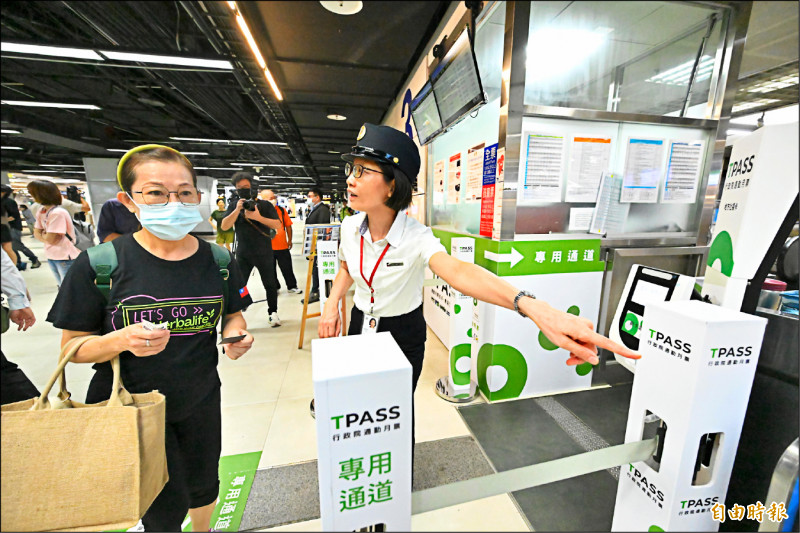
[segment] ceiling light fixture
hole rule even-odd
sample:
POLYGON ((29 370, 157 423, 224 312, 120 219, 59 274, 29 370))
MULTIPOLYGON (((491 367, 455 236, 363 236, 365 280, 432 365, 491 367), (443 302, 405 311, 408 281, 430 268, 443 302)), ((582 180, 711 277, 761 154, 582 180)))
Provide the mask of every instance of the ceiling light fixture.
POLYGON ((3 146, 1 147, 0 148, 3 150, 23 150, 23 148, 22 147, 12 146, 3 146))
POLYGON ((336 14, 343 15, 352 15, 361 11, 363 7, 363 1, 348 1, 338 0, 336 1, 320 1, 320 4, 327 10, 336 14))
POLYGON ((6 129, 2 129, 2 131, 0 131, 0 133, 5 134, 20 134, 21 132, 16 130, 6 129))
POLYGON ((262 141, 240 140, 211 139, 199 138, 169 137, 171 139, 176 141, 197 142, 217 143, 230 144, 236 143, 245 144, 277 145, 285 145, 288 143, 275 141, 262 141))
POLYGON ((272 90, 275 96, 279 101, 283 101, 283 97, 272 74, 268 68, 266 63, 254 38, 243 16, 234 2, 229 2, 229 6, 234 10, 237 23, 256 60, 272 90))
POLYGON ((733 106, 731 112, 733 113, 737 113, 744 110, 756 108, 779 102, 781 101, 777 99, 768 99, 765 98, 749 102, 744 102, 733 106))
POLYGON ((100 50, 100 53, 109 59, 120 61, 175 65, 182 66, 189 66, 210 68, 226 70, 233 70, 233 66, 228 60, 217 60, 175 56, 166 56, 147 54, 110 51, 100 50))
POLYGON ((62 164, 39 164, 39 166, 48 167, 72 167, 83 168, 83 165, 62 164))
POLYGON ((191 152, 181 151, 181 154, 186 155, 205 156, 209 155, 209 153, 207 152, 191 152))
POLYGON ((196 170, 220 170, 231 171, 229 170, 238 171, 243 170, 242 168, 228 167, 202 167, 194 166, 196 167, 192 167, 196 170))
POLYGON ((130 150, 124 149, 107 149, 107 151, 113 152, 117 152, 124 153, 128 152, 130 150))
POLYGON ((332 113, 327 115, 327 118, 331 120, 338 121, 343 121, 347 119, 347 117, 343 115, 334 113, 332 113))
POLYGON ((92 50, 62 47, 35 45, 7 42, 1 42, 0 47, 1 52, 8 52, 72 58, 102 61, 105 59, 92 50))
POLYGON ((237 23, 253 53, 257 62, 262 69, 266 69, 266 63, 254 38, 243 16, 237 10, 236 19, 237 23))
POLYGON ((294 167, 301 168, 305 165, 291 164, 283 164, 261 163, 238 163, 231 163, 238 166, 261 167, 294 167))
POLYGON ((60 103, 42 102, 7 100, 0 100, 2 104, 18 106, 54 108, 73 109, 77 109, 100 110, 101 108, 97 106, 88 104, 78 104, 60 103))

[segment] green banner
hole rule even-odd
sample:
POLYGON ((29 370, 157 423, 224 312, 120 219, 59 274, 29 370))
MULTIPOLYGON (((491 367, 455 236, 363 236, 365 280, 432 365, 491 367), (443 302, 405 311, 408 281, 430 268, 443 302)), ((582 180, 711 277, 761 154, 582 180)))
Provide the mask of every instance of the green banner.
MULTIPOLYGON (((210 528, 213 530, 234 532, 238 530, 258 466, 262 452, 255 452, 221 457, 219 461, 220 494, 210 522, 210 528)), ((192 532, 192 525, 188 513, 181 526, 183 532, 192 532)), ((124 529, 110 531, 119 532, 124 532, 124 529)))
POLYGON ((461 234, 433 228, 434 234, 442 243, 449 252, 452 238, 468 236, 475 239, 475 263, 500 276, 510 276, 586 272, 603 272, 606 264, 599 259, 601 239, 577 239, 522 241, 496 241, 478 236, 461 234))

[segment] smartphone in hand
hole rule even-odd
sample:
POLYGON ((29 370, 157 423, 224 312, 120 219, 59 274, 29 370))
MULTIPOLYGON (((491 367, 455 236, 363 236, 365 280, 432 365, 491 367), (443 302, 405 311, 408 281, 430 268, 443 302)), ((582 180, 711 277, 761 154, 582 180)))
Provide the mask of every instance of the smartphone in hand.
POLYGON ((219 341, 219 344, 225 344, 234 343, 238 342, 242 340, 247 336, 245 335, 238 335, 240 336, 235 336, 231 337, 223 338, 219 341))

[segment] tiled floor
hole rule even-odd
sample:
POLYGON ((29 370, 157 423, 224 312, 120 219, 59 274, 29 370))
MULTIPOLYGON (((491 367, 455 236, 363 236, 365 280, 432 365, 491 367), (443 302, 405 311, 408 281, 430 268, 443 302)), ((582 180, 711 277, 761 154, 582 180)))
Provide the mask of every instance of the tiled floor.
MULTIPOLYGON (((303 349, 298 349, 302 295, 287 293, 284 279, 278 274, 283 289, 279 294, 279 312, 282 327, 270 328, 266 321, 266 302, 255 303, 245 313, 249 330, 256 339, 252 350, 235 362, 221 355, 219 367, 222 384, 222 455, 262 451, 259 469, 317 459, 316 437, 314 421, 309 414, 309 403, 313 396, 310 342, 316 335, 317 319, 308 320, 303 349)), ((43 388, 54 368, 59 354, 60 332, 44 320, 56 295, 56 284, 51 271, 44 262, 41 268, 22 272, 30 292, 37 323, 26 332, 9 331, 2 339, 3 351, 9 359, 17 363, 39 389, 43 388)), ((429 329, 424 368, 415 394, 417 443, 470 434, 467 427, 453 405, 442 400, 433 392, 436 380, 447 373, 447 350, 429 329)), ((529 527, 508 494, 413 516, 412 529, 430 531, 528 531, 529 527)), ((91 366, 74 364, 67 371, 69 389, 76 400, 83 401, 92 373, 91 366)), ((308 262, 301 256, 299 242, 292 248, 295 274, 303 289, 308 262)), ((271 530, 298 531, 321 531, 320 519, 277 527, 271 530)), ((265 299, 265 291, 255 271, 247 285, 254 300, 265 299)), ((43 259, 42 244, 25 235, 24 242, 43 259)), ((298 239, 303 235, 298 222, 294 234, 298 239)))

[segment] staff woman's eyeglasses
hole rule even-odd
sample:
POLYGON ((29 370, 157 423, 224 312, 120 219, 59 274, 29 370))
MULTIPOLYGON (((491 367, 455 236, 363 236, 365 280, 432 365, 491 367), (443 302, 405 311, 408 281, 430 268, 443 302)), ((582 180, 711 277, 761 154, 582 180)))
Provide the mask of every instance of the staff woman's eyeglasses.
POLYGON ((352 175, 355 179, 361 178, 364 171, 367 171, 385 175, 388 174, 368 168, 367 168, 359 164, 353 164, 348 162, 345 166, 345 175, 348 177, 352 175))
POLYGON ((142 194, 145 204, 153 206, 166 206, 169 202, 170 194, 175 194, 180 203, 188 206, 197 205, 200 200, 199 193, 195 187, 189 185, 180 187, 178 191, 168 191, 167 188, 160 186, 147 186, 139 191, 132 191, 130 192, 142 194))

